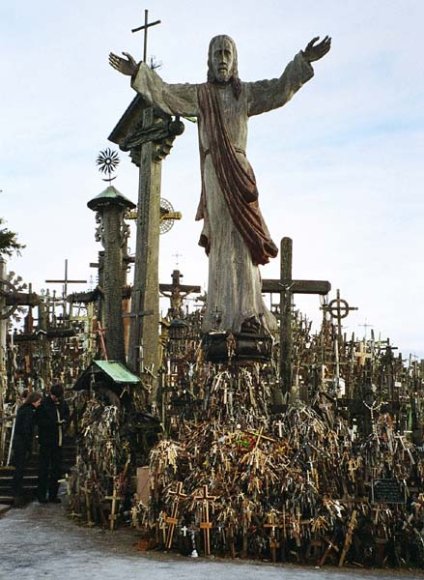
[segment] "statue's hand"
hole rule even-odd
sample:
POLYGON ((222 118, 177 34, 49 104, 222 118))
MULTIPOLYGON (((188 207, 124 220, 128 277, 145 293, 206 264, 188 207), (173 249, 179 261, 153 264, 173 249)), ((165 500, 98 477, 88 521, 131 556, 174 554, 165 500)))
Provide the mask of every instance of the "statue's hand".
POLYGON ((317 44, 315 44, 319 39, 319 37, 315 37, 311 40, 303 51, 302 50, 303 55, 308 62, 312 62, 320 59, 326 54, 327 54, 331 47, 331 39, 328 35, 323 40, 317 44))
POLYGON ((122 51, 122 54, 127 58, 123 58, 112 53, 109 54, 109 64, 115 69, 123 74, 128 76, 132 76, 137 70, 137 64, 134 58, 128 53, 122 51))

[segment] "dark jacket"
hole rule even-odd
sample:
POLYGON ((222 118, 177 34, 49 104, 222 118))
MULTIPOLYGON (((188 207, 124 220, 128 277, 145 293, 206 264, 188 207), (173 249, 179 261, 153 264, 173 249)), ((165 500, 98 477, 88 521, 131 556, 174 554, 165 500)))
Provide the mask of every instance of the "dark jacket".
POLYGON ((13 443, 13 448, 17 451, 23 451, 27 452, 31 451, 32 444, 36 419, 36 408, 31 404, 23 404, 18 410, 16 419, 13 443))
POLYGON ((60 445, 60 431, 62 434, 62 440, 66 429, 69 418, 69 408, 65 400, 61 400, 56 403, 50 396, 46 396, 37 411, 37 417, 39 441, 40 446, 56 447, 60 445))

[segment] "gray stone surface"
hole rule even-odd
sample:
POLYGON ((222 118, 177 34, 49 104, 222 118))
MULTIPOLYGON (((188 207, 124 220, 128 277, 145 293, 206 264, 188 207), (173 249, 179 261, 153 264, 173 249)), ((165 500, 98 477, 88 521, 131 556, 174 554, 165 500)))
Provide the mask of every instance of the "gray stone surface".
POLYGON ((0 579, 33 580, 49 579, 60 580, 129 580, 152 577, 156 580, 218 580, 273 580, 285 578, 290 580, 323 579, 339 580, 351 578, 396 578, 410 579, 424 577, 422 572, 375 571, 302 568, 288 565, 198 558, 192 559, 177 555, 152 552, 147 553, 136 551, 137 536, 135 530, 121 528, 114 532, 79 526, 67 518, 62 505, 32 503, 24 509, 11 509, 0 518, 0 579))

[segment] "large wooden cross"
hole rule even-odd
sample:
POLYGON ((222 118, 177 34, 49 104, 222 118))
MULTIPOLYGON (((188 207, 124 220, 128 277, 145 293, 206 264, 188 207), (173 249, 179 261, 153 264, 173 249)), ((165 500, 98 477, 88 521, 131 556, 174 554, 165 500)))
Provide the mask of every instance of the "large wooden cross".
MULTIPOLYGON (((151 369, 152 381, 149 401, 153 407, 156 403, 156 396, 159 378, 158 371, 160 364, 159 333, 159 282, 158 278, 159 240, 161 217, 160 193, 161 189, 161 162, 170 152, 174 139, 184 131, 184 124, 179 120, 173 120, 171 116, 146 101, 141 95, 137 95, 125 112, 109 137, 112 142, 117 143, 122 150, 129 152, 131 159, 139 169, 139 181, 136 226, 136 244, 134 264, 134 280, 131 298, 131 311, 127 363, 130 370, 136 374, 140 373, 143 368, 151 369)), ((144 61, 147 57, 147 30, 160 22, 148 22, 148 12, 145 10, 145 25, 133 29, 133 33, 144 29, 144 61)))
POLYGON ((292 317, 292 298, 293 294, 310 294, 327 295, 331 288, 330 282, 326 281, 302 280, 293 280, 292 275, 292 240, 286 237, 281 240, 280 253, 280 279, 266 279, 262 281, 262 292, 267 293, 276 293, 280 294, 280 310, 279 314, 280 322, 280 386, 283 397, 284 404, 286 404, 291 390, 292 382, 292 331, 291 327, 292 317))

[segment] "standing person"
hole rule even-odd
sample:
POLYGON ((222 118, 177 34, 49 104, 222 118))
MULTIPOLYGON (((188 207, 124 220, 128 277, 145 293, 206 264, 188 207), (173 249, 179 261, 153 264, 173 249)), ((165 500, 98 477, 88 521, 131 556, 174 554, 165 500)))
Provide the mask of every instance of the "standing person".
POLYGON ((63 396, 64 392, 62 384, 55 384, 51 386, 48 396, 44 398, 37 414, 39 442, 39 466, 37 496, 40 503, 60 503, 60 499, 58 498, 59 480, 62 474, 62 452, 64 436, 69 418, 69 408, 63 396))
POLYGON ((21 507, 24 505, 23 488, 23 480, 25 467, 32 451, 32 447, 36 417, 36 409, 41 405, 42 395, 38 392, 32 391, 27 396, 24 402, 18 409, 16 419, 12 446, 13 452, 13 463, 15 467, 12 484, 12 490, 14 498, 13 507, 21 507))
POLYGON ((204 219, 204 225, 199 242, 209 256, 209 270, 206 309, 202 330, 206 333, 215 330, 234 333, 247 332, 257 334, 276 332, 276 320, 266 307, 262 297, 262 285, 258 266, 264 264, 277 255, 278 250, 270 235, 260 210, 255 175, 246 155, 248 118, 283 106, 314 74, 311 63, 320 59, 330 50, 331 38, 325 37, 320 43, 318 36, 310 41, 304 50, 300 51, 287 66, 279 78, 254 82, 242 82, 238 75, 237 49, 234 40, 225 34, 213 37, 209 45, 207 82, 199 84, 168 84, 153 70, 144 63, 137 64, 131 55, 124 53, 125 59, 110 52, 109 59, 111 66, 123 74, 131 76, 131 86, 149 102, 171 115, 194 116, 198 118, 198 124, 202 189, 196 220, 204 219))

